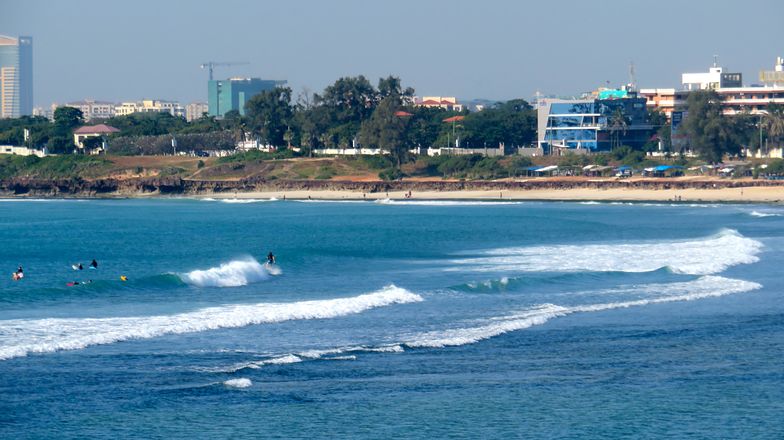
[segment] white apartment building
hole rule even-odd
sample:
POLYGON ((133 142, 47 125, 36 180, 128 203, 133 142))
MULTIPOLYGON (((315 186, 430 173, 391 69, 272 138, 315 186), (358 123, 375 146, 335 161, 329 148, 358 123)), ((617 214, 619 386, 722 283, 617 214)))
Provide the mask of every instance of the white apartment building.
POLYGON ((166 112, 177 117, 185 117, 186 113, 185 108, 177 102, 171 101, 154 100, 150 99, 145 99, 141 101, 123 102, 120 104, 115 106, 114 111, 116 116, 125 116, 133 113, 166 112))
POLYGON ((103 101, 88 100, 69 102, 63 105, 81 110, 85 121, 89 121, 97 119, 107 119, 113 117, 115 114, 115 103, 103 101))

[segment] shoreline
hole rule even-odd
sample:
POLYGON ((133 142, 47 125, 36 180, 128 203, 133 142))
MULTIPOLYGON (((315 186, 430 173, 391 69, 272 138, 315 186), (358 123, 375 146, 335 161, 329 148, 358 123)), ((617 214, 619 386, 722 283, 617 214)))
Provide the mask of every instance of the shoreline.
POLYGON ((724 203, 762 203, 779 204, 784 203, 784 188, 772 187, 745 187, 739 188, 705 189, 668 189, 664 190, 644 189, 603 189, 585 188, 542 190, 509 190, 413 191, 410 198, 406 197, 407 191, 393 191, 378 193, 366 193, 354 191, 334 190, 255 191, 231 193, 188 195, 187 197, 197 199, 236 200, 264 199, 291 200, 312 200, 333 201, 346 200, 359 201, 366 200, 373 201, 389 199, 394 201, 453 200, 466 200, 491 202, 508 201, 538 201, 583 202, 587 201, 606 202, 631 202, 724 203))
POLYGON ((152 178, 148 179, 100 179, 92 180, 70 179, 51 180, 19 179, 0 181, 0 198, 15 199, 60 199, 71 198, 94 199, 143 198, 245 199, 340 200, 465 200, 488 201, 561 201, 678 202, 763 203, 784 204, 784 181, 708 179, 640 179, 610 180, 563 178, 493 181, 408 180, 401 181, 314 180, 276 180, 252 179, 230 180, 188 180, 173 178, 152 178))

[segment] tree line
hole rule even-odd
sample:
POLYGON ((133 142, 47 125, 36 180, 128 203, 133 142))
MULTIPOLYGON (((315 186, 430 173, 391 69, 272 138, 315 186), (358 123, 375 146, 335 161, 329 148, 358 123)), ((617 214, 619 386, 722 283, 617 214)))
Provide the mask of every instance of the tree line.
MULTIPOLYGON (((386 150, 398 166, 408 159, 408 152, 414 148, 458 146, 472 148, 529 146, 536 141, 537 112, 523 99, 500 102, 478 112, 456 111, 418 106, 413 104, 414 89, 402 86, 400 78, 392 76, 381 78, 375 87, 364 75, 340 78, 320 93, 304 91, 294 99, 291 88, 281 87, 254 95, 245 105, 245 116, 235 109, 220 119, 205 115, 190 122, 166 113, 138 113, 90 122, 107 124, 121 130, 110 139, 110 151, 114 154, 160 154, 171 152, 171 137, 177 137, 180 150, 232 150, 237 141, 245 139, 247 134, 265 144, 280 147, 298 146, 306 156, 319 148, 349 148, 355 145, 386 150)), ((726 155, 739 155, 742 147, 761 148, 760 133, 776 146, 784 140, 784 106, 771 103, 765 115, 739 114, 726 116, 722 111, 721 97, 714 91, 697 91, 689 94, 685 108, 688 112, 681 128, 688 139, 686 148, 697 153, 708 162, 719 162, 726 155)), ((55 110, 53 122, 41 117, 24 116, 16 119, 0 119, 0 144, 46 146, 52 154, 73 152, 73 130, 84 124, 83 114, 77 108, 61 107, 55 110), (31 137, 25 142, 23 129, 28 129, 31 137)), ((644 148, 652 151, 661 142, 665 150, 677 153, 671 145, 669 122, 661 112, 649 113, 649 123, 657 128, 655 141, 644 148)), ((614 134, 623 131, 626 125, 622 114, 612 117, 614 134)), ((87 139, 87 147, 99 145, 103 139, 87 139)), ((617 141, 613 149, 625 149, 617 141)))

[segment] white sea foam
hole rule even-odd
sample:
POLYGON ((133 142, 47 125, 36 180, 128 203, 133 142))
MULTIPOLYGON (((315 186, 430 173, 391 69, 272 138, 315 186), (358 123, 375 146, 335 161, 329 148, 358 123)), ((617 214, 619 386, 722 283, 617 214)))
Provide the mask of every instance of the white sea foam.
POLYGON ((485 201, 471 201, 449 200, 403 200, 379 199, 374 202, 379 204, 396 205, 430 206, 482 206, 505 205, 519 205, 525 202, 503 201, 495 201, 491 200, 485 201))
POLYGON ((207 202, 217 202, 231 204, 246 204, 268 202, 276 201, 279 199, 272 197, 269 199, 245 198, 207 198, 200 198, 199 200, 207 202))
POLYGON ((243 286, 265 280, 271 275, 280 275, 280 267, 272 265, 269 266, 261 264, 253 258, 248 257, 244 259, 236 260, 205 270, 196 270, 178 275, 183 282, 199 287, 234 287, 243 286))
POLYGON ((655 285, 660 291, 669 292, 664 296, 651 298, 567 307, 551 304, 546 304, 511 315, 489 319, 485 325, 440 330, 424 333, 409 338, 403 345, 413 348, 436 348, 471 344, 510 332, 524 329, 537 325, 541 325, 554 318, 577 313, 593 312, 671 302, 695 300, 751 291, 762 287, 757 283, 715 276, 704 276, 689 282, 655 285))
POLYGON ((763 218, 768 217, 777 217, 782 216, 782 214, 776 213, 764 212, 756 211, 756 210, 749 213, 750 216, 763 218))
POLYGON ((228 387, 237 388, 247 388, 252 386, 252 380, 245 378, 240 378, 236 379, 232 379, 224 381, 223 384, 228 387))
POLYGON ((628 244, 605 244, 563 245, 505 248, 483 251, 484 257, 460 259, 450 261, 460 267, 451 267, 446 270, 509 271, 535 272, 558 271, 574 272, 579 271, 599 271, 646 272, 668 267, 676 273, 703 275, 719 273, 734 265, 754 263, 758 261, 757 255, 763 247, 761 242, 741 235, 735 230, 724 230, 714 236, 698 239, 640 242, 628 244))
POLYGON ((75 350, 95 345, 112 343, 136 339, 147 339, 169 334, 179 334, 296 320, 334 318, 363 312, 378 307, 423 301, 420 296, 401 288, 391 285, 378 291, 353 297, 285 303, 240 304, 206 308, 190 312, 172 315, 132 317, 84 318, 15 319, 0 321, 0 360, 23 356, 32 353, 44 353, 62 350, 75 350))

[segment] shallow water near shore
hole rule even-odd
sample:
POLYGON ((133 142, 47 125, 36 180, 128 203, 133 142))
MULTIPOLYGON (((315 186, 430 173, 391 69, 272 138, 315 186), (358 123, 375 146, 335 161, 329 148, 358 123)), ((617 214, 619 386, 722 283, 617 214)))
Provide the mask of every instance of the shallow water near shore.
POLYGON ((233 204, 218 200, 156 199, 148 200, 28 200, 23 203, 0 203, 0 266, 8 273, 0 279, 0 438, 444 438, 616 438, 781 438, 784 407, 784 284, 779 273, 784 261, 784 207, 774 205, 502 202, 401 200, 385 202, 260 200, 233 204), (88 264, 94 257, 100 263, 97 270, 72 271, 72 263, 88 264), (26 277, 17 283, 9 276, 21 263, 26 277), (269 250, 278 257, 275 266, 264 265, 269 250))

